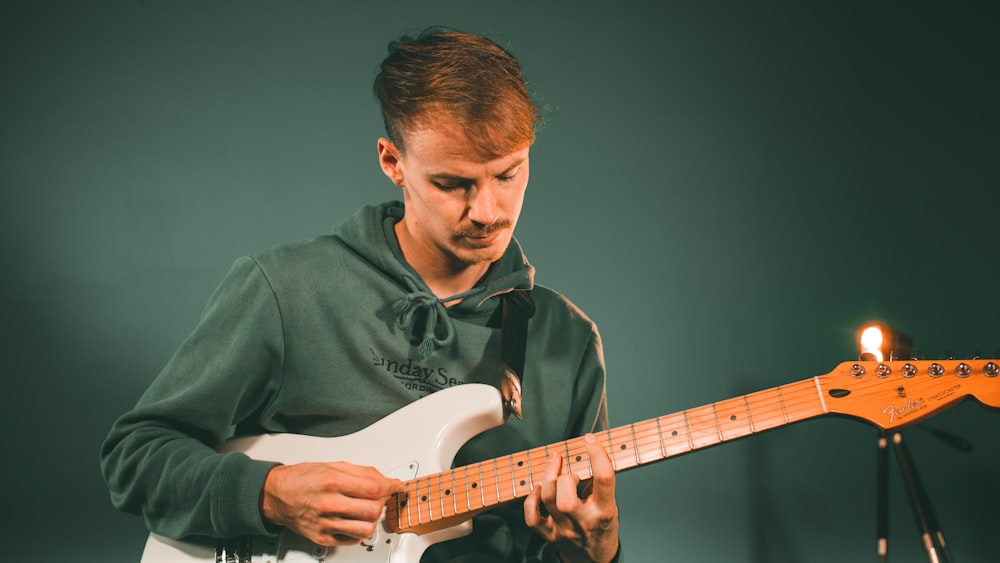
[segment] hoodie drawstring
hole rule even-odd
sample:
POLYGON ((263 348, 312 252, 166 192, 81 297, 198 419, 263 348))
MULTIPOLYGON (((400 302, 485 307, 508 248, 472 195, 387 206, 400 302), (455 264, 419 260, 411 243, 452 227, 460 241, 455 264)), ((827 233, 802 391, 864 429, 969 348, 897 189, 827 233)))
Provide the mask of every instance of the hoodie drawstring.
POLYGON ((449 345, 454 338, 455 332, 453 322, 448 313, 444 303, 466 298, 470 296, 483 291, 484 287, 477 287, 451 297, 440 299, 419 287, 416 281, 409 274, 401 276, 408 287, 409 292, 406 296, 399 299, 393 304, 397 327, 409 333, 413 330, 414 320, 419 311, 425 311, 424 334, 418 347, 418 351, 422 359, 427 359, 434 349, 449 345), (438 336, 438 329, 439 323, 444 334, 438 336))

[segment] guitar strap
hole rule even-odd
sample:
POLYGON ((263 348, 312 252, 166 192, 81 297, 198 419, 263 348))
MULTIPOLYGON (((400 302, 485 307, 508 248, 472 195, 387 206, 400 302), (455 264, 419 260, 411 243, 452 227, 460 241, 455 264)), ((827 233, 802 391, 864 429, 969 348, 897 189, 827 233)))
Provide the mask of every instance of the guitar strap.
POLYGON ((502 296, 501 359, 499 371, 501 392, 503 397, 504 421, 508 419, 510 414, 514 414, 518 419, 522 419, 522 389, 521 384, 524 374, 528 321, 535 311, 535 306, 530 294, 530 290, 513 290, 502 296))

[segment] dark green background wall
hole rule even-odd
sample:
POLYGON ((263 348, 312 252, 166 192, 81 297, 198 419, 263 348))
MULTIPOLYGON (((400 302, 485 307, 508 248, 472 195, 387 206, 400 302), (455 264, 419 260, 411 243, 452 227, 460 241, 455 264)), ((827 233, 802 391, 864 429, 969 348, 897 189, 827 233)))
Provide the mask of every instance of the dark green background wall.
MULTIPOLYGON (((436 23, 495 35, 519 56, 540 98, 554 109, 533 151, 531 187, 518 233, 544 284, 563 290, 599 323, 606 347, 612 423, 624 424, 821 374, 856 356, 853 331, 873 317, 904 329, 927 357, 999 353, 998 316, 998 17, 988 3, 862 2, 811 3, 681 2, 611 2, 267 2, 4 2, 0 7, 0 242, 4 409, 4 551, 14 560, 136 562, 146 533, 137 519, 112 510, 97 469, 97 448, 112 420, 133 403, 197 319, 201 306, 234 258, 270 245, 323 234, 363 203, 398 197, 375 163, 375 140, 382 130, 369 85, 387 40, 436 23)), ((630 561, 833 562, 875 560, 875 430, 853 421, 826 417, 622 474, 618 494, 630 561)), ((959 453, 914 428, 907 435, 958 562, 988 561, 996 555, 1000 416, 967 402, 929 422, 974 442, 974 454, 959 453)), ((926 561, 894 466, 890 548, 893 561, 926 561)))

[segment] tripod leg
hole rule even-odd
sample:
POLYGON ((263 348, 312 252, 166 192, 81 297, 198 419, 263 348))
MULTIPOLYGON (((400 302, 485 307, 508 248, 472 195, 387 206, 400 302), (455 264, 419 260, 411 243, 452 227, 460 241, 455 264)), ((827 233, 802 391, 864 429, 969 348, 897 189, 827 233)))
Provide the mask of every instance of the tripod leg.
POLYGON ((888 525, 888 440, 884 432, 879 432, 877 455, 877 554, 879 563, 887 563, 888 525))
POLYGON ((953 561, 947 549, 943 534, 930 504, 929 499, 917 472, 911 456, 902 438, 901 434, 897 432, 892 436, 901 470, 910 498, 914 514, 921 537, 932 563, 939 563, 937 544, 940 548, 945 562, 952 563, 953 561))

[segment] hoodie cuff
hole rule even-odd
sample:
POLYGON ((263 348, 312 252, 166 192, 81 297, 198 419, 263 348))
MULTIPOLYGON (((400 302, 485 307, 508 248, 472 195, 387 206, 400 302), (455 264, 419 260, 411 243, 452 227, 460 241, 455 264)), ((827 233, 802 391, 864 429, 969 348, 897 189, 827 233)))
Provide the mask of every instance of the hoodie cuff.
POLYGON ((274 535, 279 531, 276 527, 264 521, 261 510, 261 503, 265 478, 270 470, 279 463, 254 460, 242 454, 230 454, 231 460, 225 469, 218 506, 219 510, 214 513, 214 527, 222 532, 227 538, 246 534, 255 535, 274 535))

